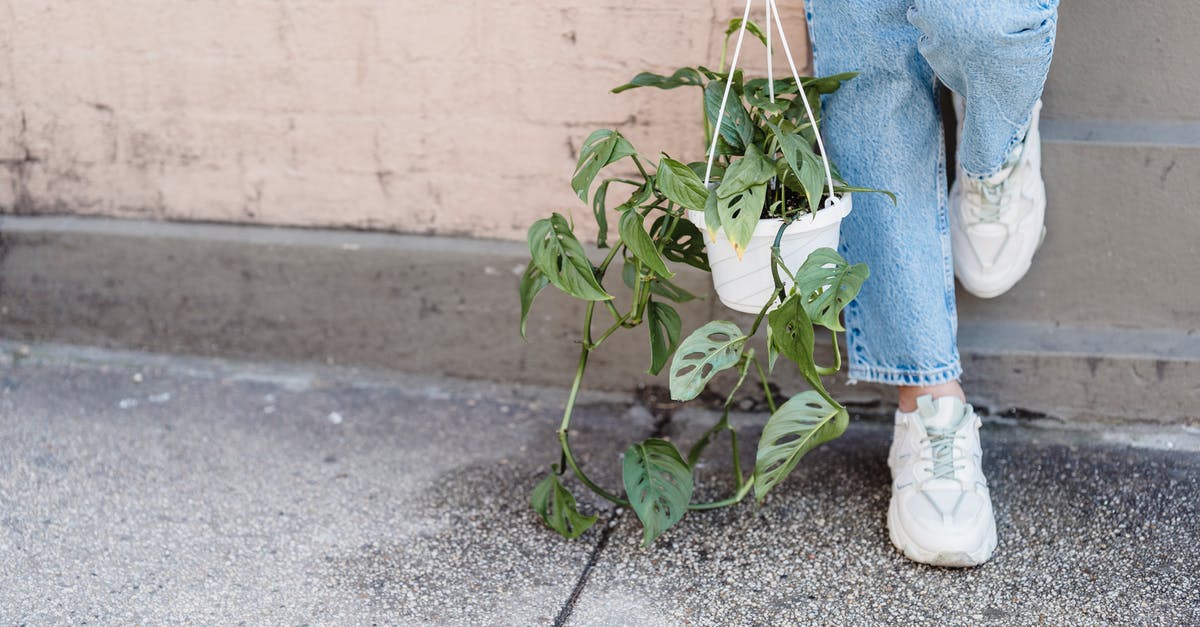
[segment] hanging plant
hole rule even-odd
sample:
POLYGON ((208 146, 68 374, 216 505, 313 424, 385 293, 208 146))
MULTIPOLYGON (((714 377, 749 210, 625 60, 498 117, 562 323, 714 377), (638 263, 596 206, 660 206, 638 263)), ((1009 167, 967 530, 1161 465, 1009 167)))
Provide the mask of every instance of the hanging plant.
MULTIPOLYGON (((584 516, 559 477, 569 469, 588 489, 616 504, 633 509, 643 526, 645 547, 690 512, 736 504, 752 491, 759 502, 788 476, 804 454, 844 433, 850 416, 828 392, 821 379, 842 369, 837 337, 843 330, 839 316, 869 276, 865 264, 849 264, 836 252, 837 224, 849 209, 849 193, 878 191, 848 185, 826 158, 819 132, 821 96, 835 91, 854 74, 811 78, 794 75, 790 78, 745 80, 736 65, 746 31, 769 47, 774 2, 769 0, 766 31, 744 17, 730 22, 719 70, 686 66, 669 75, 643 73, 613 90, 696 88, 701 90, 710 155, 708 162, 684 163, 660 152, 648 158, 615 129, 596 130, 583 143, 571 185, 581 201, 590 206, 598 228, 596 247, 607 252, 599 264, 593 264, 569 220, 558 212, 533 224, 527 233, 531 259, 519 284, 522 336, 536 295, 550 285, 585 303, 578 363, 558 431, 560 459, 532 492, 532 506, 547 526, 569 538, 578 537, 597 521, 596 515, 584 516), (654 437, 633 444, 623 453, 621 492, 600 487, 580 466, 569 444, 569 426, 590 355, 615 333, 646 325, 650 348, 649 375, 667 374, 673 400, 692 401, 720 372, 735 371, 737 381, 725 395, 722 416, 683 455, 671 441, 654 437), (712 273, 717 263, 750 264, 751 253, 766 260, 757 271, 768 289, 749 298, 757 315, 747 332, 729 320, 710 321, 683 338, 680 317, 673 305, 697 298, 672 281, 681 265, 712 273), (757 445, 755 467, 748 473, 741 468, 738 434, 728 419, 735 396, 753 369, 772 412, 757 445), (723 431, 729 434, 735 485, 733 495, 711 502, 693 502, 693 468, 706 447, 723 431), (796 364, 809 389, 777 405, 766 378, 780 356, 796 364), (783 249, 790 230, 804 221, 815 223, 821 214, 835 215, 833 240, 808 237, 799 258, 783 249), (817 327, 828 330, 836 361, 825 368, 814 361, 817 327), (617 260, 622 263, 620 287, 628 291, 630 306, 623 311, 614 304, 612 276, 617 260), (766 367, 748 343, 764 326, 767 339, 766 367), (616 164, 634 166, 638 175, 601 177, 616 164), (732 68, 723 67, 732 34, 738 33, 732 68), (756 244, 762 222, 774 220, 765 245, 756 244), (602 333, 592 333, 597 316, 610 321, 602 333)), ((733 308, 746 310, 747 299, 728 301, 733 308)))

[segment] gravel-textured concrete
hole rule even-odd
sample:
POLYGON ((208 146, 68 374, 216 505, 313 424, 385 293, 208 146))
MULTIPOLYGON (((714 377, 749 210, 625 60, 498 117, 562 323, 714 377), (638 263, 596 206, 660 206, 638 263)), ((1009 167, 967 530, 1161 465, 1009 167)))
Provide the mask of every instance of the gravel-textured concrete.
MULTIPOLYGON (((39 362, 36 346, 31 359, 0 367, 0 624, 300 624, 549 624, 568 598, 601 532, 598 524, 577 542, 566 542, 542 527, 528 504, 529 492, 555 456, 555 414, 563 401, 562 393, 412 378, 372 381, 368 374, 334 373, 338 380, 299 371, 207 367, 205 363, 159 360, 146 366, 39 362)), ((597 474, 610 483, 615 480, 616 456, 630 438, 649 432, 649 414, 621 403, 593 402, 583 406, 577 438, 589 450, 582 463, 606 456, 614 472, 597 474)))
MULTIPOLYGON (((1066 434, 992 426, 985 435, 985 466, 995 502, 1000 543, 991 562, 972 570, 934 568, 908 562, 890 545, 885 524, 890 479, 885 460, 891 429, 886 425, 857 423, 840 439, 811 453, 759 508, 748 498, 733 509, 693 512, 649 550, 639 549, 640 530, 633 520, 622 521, 590 575, 570 624, 676 625, 775 624, 1142 624, 1179 625, 1200 623, 1200 454, 1084 444, 1066 434)), ((705 454, 699 497, 710 501, 733 493, 728 440, 722 437, 705 454)), ((688 411, 672 418, 670 435, 688 447, 719 415, 688 411)), ((757 442, 764 415, 734 416, 744 442, 757 442)), ((752 444, 742 446, 744 467, 753 468, 752 444)))
MULTIPOLYGON (((551 624, 560 616, 578 625, 980 623, 1005 624, 1200 623, 1200 516, 1200 454, 1099 443, 1100 435, 992 426, 985 441, 986 464, 997 504, 1001 543, 994 561, 974 571, 951 571, 909 564, 890 547, 884 528, 887 426, 859 422, 840 440, 813 453, 760 509, 748 501, 732 509, 692 514, 649 549, 639 549, 640 529, 629 510, 571 543, 543 528, 528 506, 528 493, 554 455, 562 392, 340 369, 247 364, 33 346, 28 355, 0 359, 0 624, 100 623, 551 624)), ((581 459, 607 487, 618 488, 618 452, 654 427, 650 412, 615 395, 588 397, 575 422, 581 459)), ((697 475, 701 497, 710 498, 725 491, 727 439, 720 438, 697 475)), ((705 410, 678 410, 667 425, 667 436, 686 445, 715 417, 705 410)), ((738 414, 748 464, 764 415, 738 414)))

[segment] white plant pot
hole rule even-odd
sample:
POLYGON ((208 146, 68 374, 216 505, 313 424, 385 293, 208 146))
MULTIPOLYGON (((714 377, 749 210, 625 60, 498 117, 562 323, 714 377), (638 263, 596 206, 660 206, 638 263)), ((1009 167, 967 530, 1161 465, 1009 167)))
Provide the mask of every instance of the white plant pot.
MULTIPOLYGON (((723 229, 718 230, 715 242, 708 238, 703 212, 688 209, 688 217, 705 236, 706 251, 716 292, 722 303, 733 310, 746 313, 757 313, 776 295, 771 269, 771 248, 783 220, 773 218, 760 220, 741 261, 737 256, 723 229)), ((837 249, 839 242, 840 222, 851 211, 851 193, 837 197, 832 205, 822 209, 813 216, 807 216, 796 220, 786 228, 780 244, 781 259, 790 272, 795 273, 813 250, 825 247, 837 249)), ((789 289, 792 281, 781 272, 781 279, 789 289)))

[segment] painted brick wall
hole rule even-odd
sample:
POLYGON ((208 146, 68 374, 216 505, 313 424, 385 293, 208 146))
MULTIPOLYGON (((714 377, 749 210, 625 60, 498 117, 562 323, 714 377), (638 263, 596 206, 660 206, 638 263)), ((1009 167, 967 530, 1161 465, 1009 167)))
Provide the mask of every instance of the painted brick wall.
MULTIPOLYGON (((10 0, 0 8, 0 211, 343 227, 520 239, 529 222, 552 211, 572 208, 580 219, 588 214, 567 186, 577 146, 592 128, 617 126, 648 152, 667 149, 677 156, 698 158, 702 154, 698 91, 610 94, 607 90, 644 69, 666 71, 685 64, 716 64, 725 22, 740 13, 741 3, 724 0, 667 4, 623 0, 485 1, 339 0, 10 0)), ((785 23, 797 48, 804 49, 804 22, 800 0, 786 0, 785 23)), ((747 49, 761 68, 761 46, 747 49)))

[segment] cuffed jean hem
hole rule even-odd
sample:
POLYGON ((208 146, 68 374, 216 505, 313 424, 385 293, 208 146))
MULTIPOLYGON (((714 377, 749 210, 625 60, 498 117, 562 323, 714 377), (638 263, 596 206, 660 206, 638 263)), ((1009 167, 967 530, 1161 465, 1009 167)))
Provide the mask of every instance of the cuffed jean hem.
POLYGON ((961 377, 963 371, 960 363, 955 363, 937 370, 912 371, 888 368, 850 364, 848 376, 850 380, 867 381, 896 386, 933 386, 957 380, 961 377))
POLYGON ((974 173, 959 165, 959 175, 965 178, 980 181, 993 177, 1003 169, 1004 163, 1010 153, 1017 145, 1023 141, 1032 125, 1033 119, 1033 113, 1031 111, 1024 124, 1015 131, 1006 143, 1000 162, 994 167, 982 174, 974 173))

